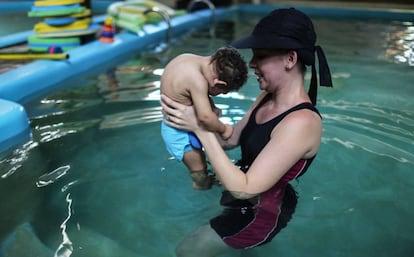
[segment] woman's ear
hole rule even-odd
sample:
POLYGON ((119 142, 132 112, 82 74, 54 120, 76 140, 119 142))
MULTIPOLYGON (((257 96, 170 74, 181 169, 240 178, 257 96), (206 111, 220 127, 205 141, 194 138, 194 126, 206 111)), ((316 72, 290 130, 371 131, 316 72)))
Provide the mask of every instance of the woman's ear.
POLYGON ((292 69, 295 65, 297 62, 297 57, 298 59, 297 52, 293 50, 292 50, 290 51, 289 51, 287 55, 287 59, 285 69, 288 70, 292 69))

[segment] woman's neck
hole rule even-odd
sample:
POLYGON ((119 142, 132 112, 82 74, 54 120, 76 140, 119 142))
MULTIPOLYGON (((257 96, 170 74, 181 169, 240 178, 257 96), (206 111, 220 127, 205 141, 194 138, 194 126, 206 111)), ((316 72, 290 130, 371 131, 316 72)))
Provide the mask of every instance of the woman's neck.
POLYGON ((279 87, 276 91, 272 93, 272 96, 270 100, 273 104, 274 108, 286 110, 300 103, 306 102, 310 102, 310 99, 304 88, 303 84, 303 80, 301 81, 296 81, 282 87, 279 87))

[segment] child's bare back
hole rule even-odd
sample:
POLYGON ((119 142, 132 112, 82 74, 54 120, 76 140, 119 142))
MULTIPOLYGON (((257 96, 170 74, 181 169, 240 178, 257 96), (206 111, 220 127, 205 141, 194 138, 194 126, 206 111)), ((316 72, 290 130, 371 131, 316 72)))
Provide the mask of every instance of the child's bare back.
POLYGON ((193 101, 191 95, 191 90, 196 87, 200 90, 205 90, 205 98, 208 98, 208 83, 202 72, 202 65, 206 65, 209 61, 209 57, 200 56, 192 54, 181 54, 169 62, 165 68, 161 81, 161 93, 176 101, 186 105, 192 105, 193 101))

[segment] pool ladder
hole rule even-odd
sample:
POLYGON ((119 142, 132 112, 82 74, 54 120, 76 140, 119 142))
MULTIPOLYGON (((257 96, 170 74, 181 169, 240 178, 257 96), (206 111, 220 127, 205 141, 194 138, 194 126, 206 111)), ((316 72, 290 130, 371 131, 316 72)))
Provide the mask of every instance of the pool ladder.
POLYGON ((216 21, 215 14, 215 10, 216 8, 214 4, 209 0, 193 0, 188 4, 187 8, 187 12, 191 12, 195 4, 200 3, 204 3, 211 11, 211 21, 210 32, 210 36, 214 38, 215 32, 216 21))
MULTIPOLYGON (((164 20, 167 24, 168 28, 167 33, 167 43, 169 43, 172 37, 171 19, 168 13, 165 11, 157 7, 153 7, 148 9, 144 12, 145 15, 151 12, 157 13, 161 15, 164 20)), ((190 13, 196 3, 205 3, 211 11, 212 13, 212 22, 214 25, 215 17, 215 7, 213 3, 211 1, 207 0, 192 0, 189 4, 186 10, 190 13)))
POLYGON ((209 0, 193 0, 188 4, 187 11, 190 12, 191 12, 195 4, 199 3, 203 3, 207 5, 207 7, 211 10, 212 18, 212 22, 214 25, 215 17, 215 9, 216 9, 214 4, 209 0))
POLYGON ((168 27, 167 32, 167 43, 169 43, 172 37, 171 19, 170 18, 169 14, 165 11, 157 7, 153 7, 149 9, 147 9, 144 13, 145 15, 152 12, 160 14, 164 20, 167 24, 168 27))

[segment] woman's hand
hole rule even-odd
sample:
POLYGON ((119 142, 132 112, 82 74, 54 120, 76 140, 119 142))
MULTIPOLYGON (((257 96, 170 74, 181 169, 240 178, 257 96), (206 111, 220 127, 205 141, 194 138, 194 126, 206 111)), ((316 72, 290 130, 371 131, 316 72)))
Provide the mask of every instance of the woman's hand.
POLYGON ((189 106, 178 103, 172 100, 165 95, 161 95, 161 100, 162 112, 165 118, 165 123, 170 126, 174 127, 178 129, 195 132, 196 130, 200 128, 197 119, 194 108, 193 106, 189 106))
POLYGON ((227 140, 232 136, 233 132, 234 129, 232 125, 228 124, 225 124, 225 131, 221 134, 221 138, 224 140, 227 140))

